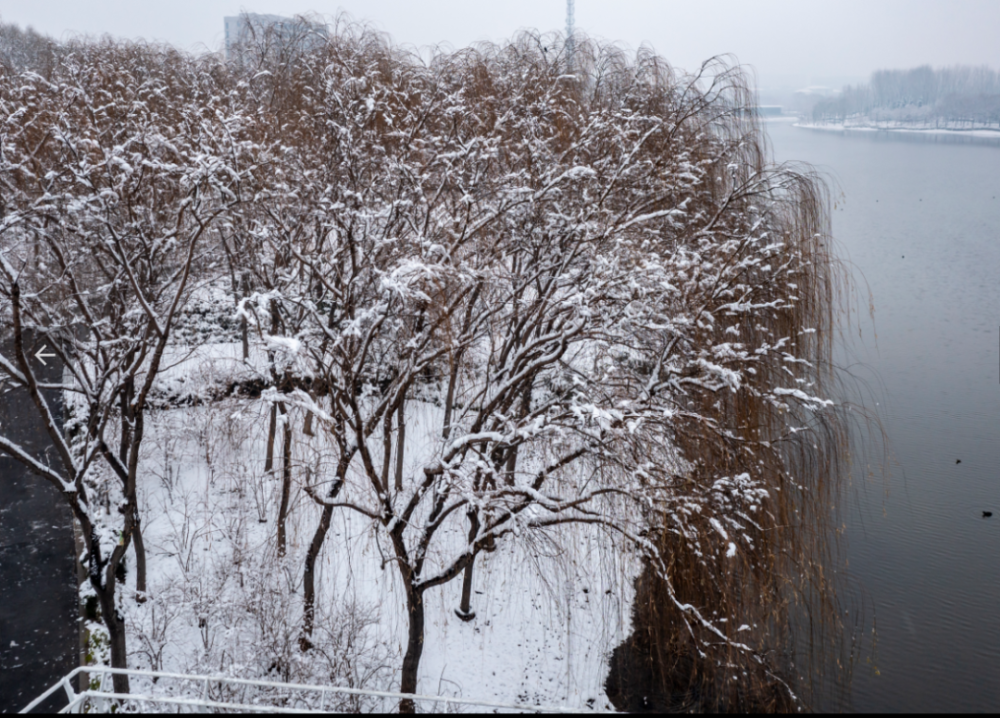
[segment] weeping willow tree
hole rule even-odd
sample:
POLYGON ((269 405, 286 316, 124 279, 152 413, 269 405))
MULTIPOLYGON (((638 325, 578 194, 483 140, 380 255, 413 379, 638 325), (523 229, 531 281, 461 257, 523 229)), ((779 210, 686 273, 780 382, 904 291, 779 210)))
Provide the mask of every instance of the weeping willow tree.
POLYGON ((697 189, 673 200, 702 221, 677 228, 649 247, 665 257, 690 259, 679 313, 684 329, 671 337, 682 360, 668 385, 677 408, 670 439, 691 468, 685 479, 694 491, 743 483, 759 487, 763 505, 753 512, 737 506, 716 522, 706 515, 697 532, 679 526, 668 516, 652 514, 649 529, 658 549, 637 581, 633 636, 615 652, 606 688, 620 709, 782 711, 814 705, 827 691, 842 689, 850 674, 835 574, 838 566, 837 502, 848 470, 850 421, 846 410, 823 398, 841 394, 840 379, 833 361, 833 340, 840 316, 838 300, 849 279, 831 250, 829 193, 825 181, 807 165, 774 164, 749 77, 725 58, 713 58, 691 76, 675 71, 651 52, 641 51, 634 60, 593 42, 582 42, 573 54, 580 88, 593 101, 639 83, 653 88, 657 113, 670 119, 671 129, 650 153, 666 166, 683 161, 702 170, 697 189), (727 382, 700 381, 693 365, 735 353, 747 360, 727 382), (712 625, 691 621, 686 609, 695 607, 712 617, 712 625), (734 551, 732 533, 745 538, 734 551), (762 255, 760 241, 771 246, 762 255))

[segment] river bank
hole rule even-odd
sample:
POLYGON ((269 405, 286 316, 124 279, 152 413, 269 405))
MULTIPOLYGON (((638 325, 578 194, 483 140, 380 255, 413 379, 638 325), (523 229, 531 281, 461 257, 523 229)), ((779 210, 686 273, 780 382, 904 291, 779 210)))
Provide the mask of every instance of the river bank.
POLYGON ((893 122, 868 122, 826 123, 798 122, 792 125, 797 128, 829 132, 852 133, 865 133, 887 135, 905 135, 932 138, 988 140, 1000 144, 1000 129, 983 128, 933 127, 922 126, 893 122))

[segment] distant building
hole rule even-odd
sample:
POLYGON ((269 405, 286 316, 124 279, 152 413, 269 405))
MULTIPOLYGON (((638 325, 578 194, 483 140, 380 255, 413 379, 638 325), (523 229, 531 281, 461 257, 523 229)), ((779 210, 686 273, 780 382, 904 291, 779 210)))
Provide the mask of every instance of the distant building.
POLYGON ((242 46, 266 39, 271 42, 288 43, 295 43, 306 49, 325 43, 330 34, 326 25, 301 18, 290 18, 268 14, 256 14, 249 13, 236 16, 224 17, 226 58, 230 60, 239 60, 242 46))
POLYGON ((766 117, 783 115, 783 106, 777 105, 760 105, 755 108, 759 116, 766 117))

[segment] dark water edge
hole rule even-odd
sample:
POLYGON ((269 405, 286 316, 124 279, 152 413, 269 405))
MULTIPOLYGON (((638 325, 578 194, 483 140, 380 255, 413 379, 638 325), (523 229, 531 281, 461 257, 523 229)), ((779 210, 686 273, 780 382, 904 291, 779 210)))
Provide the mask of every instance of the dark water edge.
MULTIPOLYGON (((0 712, 10 713, 19 711, 79 664, 78 594, 75 569, 75 547, 71 512, 57 489, 46 481, 26 470, 21 463, 5 455, 0 455, 0 712)), ((42 462, 53 461, 50 443, 26 390, 16 390, 0 394, 0 420, 5 436, 27 448, 42 462)), ((50 358, 48 367, 38 367, 40 379, 47 382, 61 381, 63 367, 50 358)), ((57 711, 68 703, 63 691, 59 691, 37 710, 41 712, 57 711)), ((45 392, 60 425, 63 420, 64 408, 60 392, 45 392)), ((11 357, 9 346, 3 346, 4 354, 11 357)))

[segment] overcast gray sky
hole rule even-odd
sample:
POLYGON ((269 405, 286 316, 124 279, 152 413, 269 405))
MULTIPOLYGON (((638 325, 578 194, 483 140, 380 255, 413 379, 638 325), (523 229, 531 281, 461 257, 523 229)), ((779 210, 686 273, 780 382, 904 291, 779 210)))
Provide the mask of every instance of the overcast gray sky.
MULTIPOLYGON (((734 53, 742 63, 754 65, 762 85, 815 82, 839 78, 864 78, 881 67, 904 68, 926 63, 938 66, 960 63, 1000 65, 1000 0, 658 0, 576 0, 577 27, 594 36, 619 41, 633 48, 647 42, 676 66, 692 69, 712 54, 734 53)), ((0 18, 59 37, 67 33, 101 34, 166 41, 191 50, 201 45, 217 49, 222 41, 222 17, 247 11, 288 15, 309 11, 332 15, 341 9, 389 33, 397 42, 420 46, 445 42, 457 47, 479 40, 502 40, 521 28, 560 29, 564 26, 565 0, 273 0, 0 0, 0 18)))

